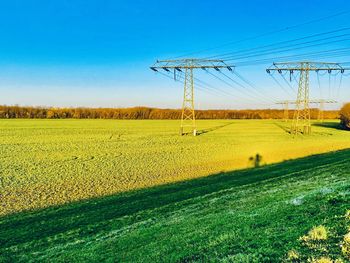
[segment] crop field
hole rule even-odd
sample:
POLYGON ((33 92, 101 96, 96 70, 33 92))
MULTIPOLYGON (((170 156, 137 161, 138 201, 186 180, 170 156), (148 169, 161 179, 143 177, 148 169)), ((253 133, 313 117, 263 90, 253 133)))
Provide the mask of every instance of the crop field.
POLYGON ((293 137, 285 131, 290 124, 274 120, 204 120, 198 121, 199 136, 178 136, 179 121, 168 121, 96 120, 0 120, 0 215, 57 205, 79 200, 111 195, 132 190, 202 177, 223 172, 280 162, 284 160, 298 158, 314 154, 350 148, 350 132, 338 129, 338 120, 313 124, 313 135, 293 137), (260 156, 258 160, 254 157, 260 156))
POLYGON ((350 0, 320 1, 175 1, 79 1, 0 1, 0 35, 5 41, 0 42, 0 235, 0 263, 268 263, 350 263, 350 0))
POLYGON ((0 217, 0 262, 182 262, 334 262, 315 260, 325 257, 343 262, 350 258, 350 243, 344 243, 345 235, 350 229, 350 213, 346 214, 350 203, 350 176, 349 167, 350 149, 336 152, 313 156, 266 166, 215 175, 151 188, 53 207, 31 212, 26 212, 0 217), (290 260, 293 255, 299 255, 297 260, 290 260))

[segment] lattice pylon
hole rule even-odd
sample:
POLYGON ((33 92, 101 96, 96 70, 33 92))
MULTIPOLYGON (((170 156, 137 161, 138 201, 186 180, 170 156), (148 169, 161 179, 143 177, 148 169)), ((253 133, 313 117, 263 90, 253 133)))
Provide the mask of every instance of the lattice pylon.
POLYGON ((181 117, 180 134, 182 135, 191 132, 195 137, 197 134, 195 117, 194 102, 194 70, 197 69, 205 70, 206 71, 210 69, 215 69, 216 71, 220 71, 220 69, 226 69, 230 71, 233 71, 234 66, 226 64, 223 60, 217 59, 206 59, 184 58, 185 59, 165 60, 157 60, 155 64, 149 68, 156 72, 163 70, 169 73, 174 71, 174 78, 176 81, 176 72, 184 72, 184 93, 182 111, 181 117))
POLYGON ((300 77, 299 82, 298 93, 296 103, 296 108, 294 112, 293 121, 291 129, 291 134, 296 134, 301 131, 304 134, 310 134, 311 132, 310 110, 309 105, 309 63, 302 63, 301 66, 300 77))
POLYGON ((195 115, 194 106, 194 87, 193 72, 193 68, 186 68, 185 70, 184 85, 184 93, 182 111, 181 120, 180 133, 181 135, 189 133, 193 133, 195 137, 197 132, 196 127, 195 115))

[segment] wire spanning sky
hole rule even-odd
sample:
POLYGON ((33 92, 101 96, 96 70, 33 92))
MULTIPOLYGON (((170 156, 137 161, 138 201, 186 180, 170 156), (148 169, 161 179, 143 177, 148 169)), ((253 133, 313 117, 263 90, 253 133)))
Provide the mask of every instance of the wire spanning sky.
MULTIPOLYGON (((129 1, 65 0, 55 1, 14 0, 0 2, 0 104, 70 107, 82 106, 89 107, 114 107, 145 106, 168 108, 180 108, 182 100, 182 79, 176 82, 167 75, 152 72, 149 68, 157 59, 185 57, 218 58, 227 60, 228 64, 237 66, 234 72, 197 72, 196 77, 195 108, 273 108, 276 101, 296 98, 296 77, 275 75, 271 77, 264 70, 274 62, 302 60, 344 62, 350 62, 350 4, 349 0, 318 1, 314 0, 289 2, 268 0, 238 1, 220 0, 216 1, 184 0, 169 3, 165 1, 129 1)), ((311 78, 311 99, 334 99, 341 102, 331 107, 339 107, 342 102, 350 100, 350 76, 314 74, 311 78)), ((350 67, 350 63, 344 65, 350 67)))

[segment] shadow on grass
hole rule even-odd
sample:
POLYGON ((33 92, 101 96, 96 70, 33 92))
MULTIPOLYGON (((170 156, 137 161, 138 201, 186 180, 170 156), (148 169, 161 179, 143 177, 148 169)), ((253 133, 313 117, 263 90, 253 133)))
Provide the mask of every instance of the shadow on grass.
POLYGON ((344 130, 341 126, 339 122, 316 122, 318 123, 313 123, 313 126, 322 127, 327 128, 340 130, 344 130))
MULTIPOLYGON (((312 123, 312 126, 328 128, 330 129, 345 130, 341 127, 340 123, 336 122, 314 122, 316 123, 312 123)), ((279 123, 275 123, 275 125, 284 131, 289 134, 291 133, 290 131, 290 127, 291 123, 285 123, 285 125, 283 125, 279 123)))
POLYGON ((131 192, 100 198, 96 198, 60 206, 52 207, 35 211, 23 212, 15 214, 4 216, 0 218, 0 248, 4 249, 11 246, 23 243, 36 241, 69 231, 78 231, 81 236, 89 235, 100 232, 107 228, 112 220, 127 216, 133 216, 138 212, 162 207, 183 201, 190 201, 194 198, 228 189, 251 184, 261 183, 267 180, 282 180, 286 178, 293 177, 302 176, 306 170, 312 169, 313 170, 318 167, 331 165, 335 163, 346 163, 350 156, 350 149, 324 154, 316 155, 294 160, 285 161, 281 163, 263 166, 258 168, 248 169, 231 172, 224 172, 203 178, 195 179, 182 182, 164 185, 131 192))
POLYGON ((289 134, 291 133, 290 128, 291 123, 289 122, 285 122, 285 125, 283 125, 279 123, 276 122, 275 124, 276 126, 284 131, 289 134))
POLYGON ((229 122, 231 123, 226 123, 222 125, 217 126, 206 129, 201 130, 197 131, 197 135, 201 135, 206 133, 214 131, 219 129, 233 124, 233 122, 229 122))

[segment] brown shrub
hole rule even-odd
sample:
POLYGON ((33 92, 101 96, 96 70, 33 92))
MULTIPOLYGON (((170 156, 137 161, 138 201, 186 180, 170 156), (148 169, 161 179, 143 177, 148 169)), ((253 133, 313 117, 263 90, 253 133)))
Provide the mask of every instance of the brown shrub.
POLYGON ((350 129, 350 103, 346 103, 341 109, 340 112, 340 116, 341 124, 344 129, 350 129))

